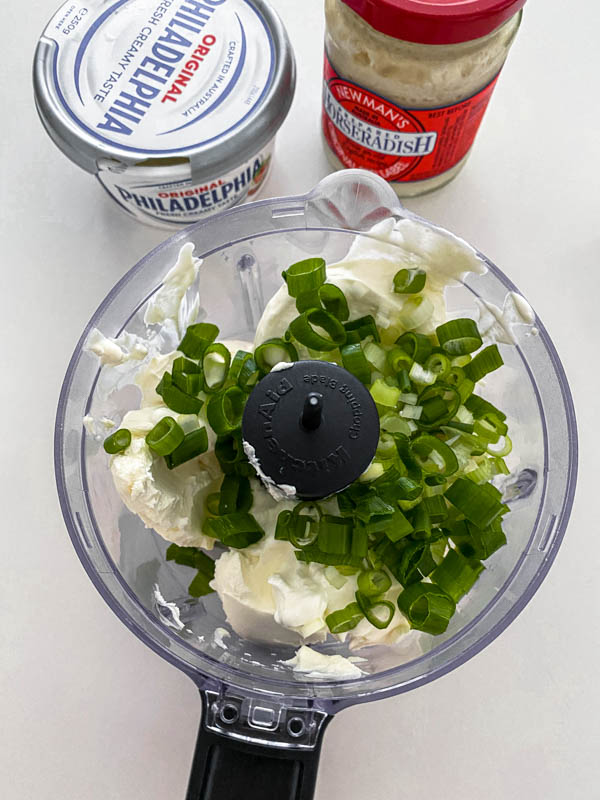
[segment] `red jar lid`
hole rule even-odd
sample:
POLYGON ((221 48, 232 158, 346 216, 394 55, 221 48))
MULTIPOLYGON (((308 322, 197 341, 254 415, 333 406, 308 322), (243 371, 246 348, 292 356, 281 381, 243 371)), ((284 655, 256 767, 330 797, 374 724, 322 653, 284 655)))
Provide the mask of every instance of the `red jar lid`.
POLYGON ((372 27, 385 34, 401 40, 434 45, 450 44, 473 40, 489 34, 523 7, 526 0, 341 0, 372 27))

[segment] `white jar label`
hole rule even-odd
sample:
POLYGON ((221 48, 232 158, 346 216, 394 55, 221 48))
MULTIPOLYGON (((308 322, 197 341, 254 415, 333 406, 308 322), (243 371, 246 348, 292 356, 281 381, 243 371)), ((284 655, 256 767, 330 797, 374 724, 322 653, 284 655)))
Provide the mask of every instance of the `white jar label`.
POLYGON ((59 10, 45 31, 45 38, 55 41, 54 64, 55 86, 59 100, 75 124, 103 144, 150 157, 180 154, 229 138, 261 104, 271 85, 275 66, 274 43, 266 24, 255 7, 245 0, 91 0, 87 4, 68 3, 59 10))
POLYGON ((180 227, 234 206, 250 198, 259 191, 269 169, 273 147, 272 142, 258 154, 234 170, 220 177, 200 183, 193 182, 185 165, 177 167, 123 167, 101 164, 97 176, 101 184, 116 202, 128 213, 140 221, 164 228, 180 227))

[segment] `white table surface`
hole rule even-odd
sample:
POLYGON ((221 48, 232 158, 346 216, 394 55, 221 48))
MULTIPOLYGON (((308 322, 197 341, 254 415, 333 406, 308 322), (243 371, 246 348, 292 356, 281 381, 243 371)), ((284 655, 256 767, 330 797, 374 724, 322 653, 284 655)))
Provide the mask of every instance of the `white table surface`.
MULTIPOLYGON (((501 78, 469 164, 453 184, 408 206, 455 231, 485 252, 515 281, 544 321, 560 353, 573 390, 580 429, 581 458, 578 491, 569 529, 553 569, 532 602, 501 637, 469 663, 438 681, 403 696, 346 710, 333 720, 325 740, 316 797, 356 800, 440 797, 446 800, 600 798, 597 780, 600 733, 598 586, 600 535, 598 520, 599 422, 598 295, 600 291, 599 115, 598 100, 600 6, 590 0, 568 6, 560 0, 530 0, 519 35, 501 78)), ((62 378, 78 336, 98 304, 119 277, 162 238, 164 233, 135 224, 119 211, 90 178, 61 155, 40 127, 31 98, 30 64, 36 39, 55 7, 55 0, 2 0, 3 43, 0 73, 2 330, 1 435, 2 580, 0 584, 1 650, 0 797, 12 800, 176 800, 184 797, 201 705, 192 682, 140 643, 112 614, 85 575, 68 539, 56 498, 52 462, 52 440, 55 409, 62 378)), ((298 57, 299 81, 294 106, 279 136, 276 164, 263 196, 304 192, 328 172, 318 136, 323 13, 319 0, 273 0, 288 27, 298 57)))

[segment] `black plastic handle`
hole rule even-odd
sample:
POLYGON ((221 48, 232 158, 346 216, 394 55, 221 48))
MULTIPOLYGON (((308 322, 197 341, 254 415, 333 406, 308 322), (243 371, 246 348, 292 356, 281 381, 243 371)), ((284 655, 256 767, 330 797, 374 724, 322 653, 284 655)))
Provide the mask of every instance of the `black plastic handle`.
POLYGON ((287 748, 278 746, 245 741, 211 731, 206 728, 206 703, 196 745, 186 800, 311 800, 314 796, 323 733, 330 718, 326 718, 320 727, 314 747, 310 749, 287 748))

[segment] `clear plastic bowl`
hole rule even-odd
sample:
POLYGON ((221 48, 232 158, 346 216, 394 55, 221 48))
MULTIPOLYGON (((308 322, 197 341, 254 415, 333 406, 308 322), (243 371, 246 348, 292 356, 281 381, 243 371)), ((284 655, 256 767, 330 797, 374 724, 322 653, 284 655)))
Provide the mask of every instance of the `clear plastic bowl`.
MULTIPOLYGON (((279 662, 292 656, 293 648, 280 645, 266 646, 231 635, 225 651, 214 642, 214 630, 226 622, 217 595, 193 601, 185 591, 193 573, 164 559, 167 543, 124 507, 114 488, 102 445, 84 432, 81 419, 87 414, 118 419, 139 402, 135 389, 115 390, 110 378, 83 346, 91 329, 97 326, 106 336, 117 336, 123 329, 144 334, 143 312, 184 242, 191 240, 204 261, 196 287, 209 319, 219 325, 222 337, 250 339, 265 304, 281 283, 281 268, 300 259, 321 254, 329 263, 344 256, 356 235, 366 236, 376 222, 391 215, 397 217, 414 216, 399 206, 393 191, 380 179, 359 170, 330 175, 308 195, 263 201, 237 208, 173 235, 130 270, 103 301, 83 333, 69 365, 61 394, 56 425, 55 462, 61 506, 73 544, 90 578, 121 620, 141 639, 167 660, 186 672, 213 697, 261 698, 262 706, 307 707, 326 715, 349 704, 407 691, 452 670, 489 644, 525 606, 540 584, 555 557, 565 531, 575 490, 577 455, 576 423, 569 387, 557 353, 542 323, 536 319, 537 335, 524 325, 517 332, 517 346, 501 348, 507 367, 487 380, 486 395, 507 413, 518 460, 510 480, 520 491, 505 522, 508 544, 486 562, 486 569, 473 591, 461 603, 444 636, 410 635, 403 646, 363 648, 365 676, 356 680, 318 682, 299 678, 279 662), (169 608, 155 599, 155 583, 167 602, 177 602, 185 628, 179 631, 169 608)), ((448 312, 474 315, 478 296, 499 306, 515 285, 483 255, 489 271, 483 276, 470 274, 464 283, 447 291, 448 312)), ((348 654, 344 644, 325 644, 325 652, 348 654)))

